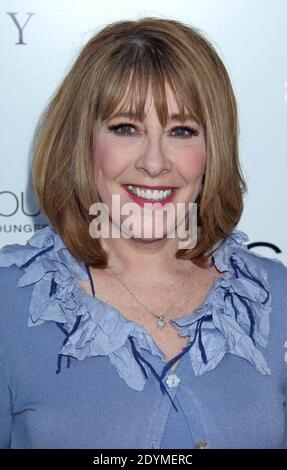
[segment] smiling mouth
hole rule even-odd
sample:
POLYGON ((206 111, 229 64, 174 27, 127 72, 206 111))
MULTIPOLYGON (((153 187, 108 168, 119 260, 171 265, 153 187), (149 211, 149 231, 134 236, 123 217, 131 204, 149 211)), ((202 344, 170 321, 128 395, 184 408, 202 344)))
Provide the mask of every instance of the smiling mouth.
POLYGON ((159 201, 157 202, 163 201, 169 199, 178 188, 172 187, 162 186, 158 187, 154 187, 156 189, 152 189, 153 187, 145 186, 130 185, 123 185, 129 192, 135 196, 148 201, 159 201))

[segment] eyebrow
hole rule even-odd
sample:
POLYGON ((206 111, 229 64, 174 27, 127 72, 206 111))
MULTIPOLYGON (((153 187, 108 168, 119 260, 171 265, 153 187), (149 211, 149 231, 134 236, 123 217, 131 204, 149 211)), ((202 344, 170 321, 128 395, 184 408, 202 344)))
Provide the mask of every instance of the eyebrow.
MULTIPOLYGON (((185 122, 189 120, 193 120, 197 122, 199 122, 198 121, 194 115, 190 114, 186 114, 184 115, 182 120, 181 121, 179 113, 174 113, 168 117, 170 118, 168 119, 183 122, 185 122)), ((130 112, 132 113, 124 112, 120 112, 122 113, 117 113, 108 118, 107 121, 109 121, 112 119, 120 117, 121 118, 131 118, 138 119, 139 115, 136 113, 130 112)))

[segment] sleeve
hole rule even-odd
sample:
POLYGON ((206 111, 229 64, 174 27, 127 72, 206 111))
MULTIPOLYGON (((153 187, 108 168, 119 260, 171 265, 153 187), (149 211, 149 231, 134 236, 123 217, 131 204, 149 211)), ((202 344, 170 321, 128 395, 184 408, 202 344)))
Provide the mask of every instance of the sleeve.
POLYGON ((285 422, 284 439, 282 448, 285 449, 287 449, 287 390, 285 393, 286 398, 285 401, 285 422))
POLYGON ((7 273, 7 268, 0 267, 0 295, 1 293, 0 302, 0 449, 10 448, 12 420, 12 393, 5 366, 9 357, 9 350, 7 347, 7 329, 9 322, 9 312, 7 303, 11 304, 11 299, 8 293, 9 283, 11 280, 7 273))
POLYGON ((0 449, 10 448, 11 425, 12 421, 11 396, 9 385, 1 369, 1 363, 0 366, 0 449))
POLYGON ((280 399, 282 400, 283 416, 281 426, 284 426, 283 431, 283 438, 280 445, 280 448, 287 449, 287 266, 280 260, 274 258, 270 260, 266 259, 265 263, 271 288, 272 300, 274 308, 273 323, 274 344, 276 341, 276 349, 278 352, 278 356, 276 356, 280 361, 278 361, 278 375, 280 379, 280 399))
POLYGON ((278 269, 278 275, 280 287, 278 294, 278 298, 281 293, 281 298, 285 300, 282 303, 282 319, 280 323, 280 329, 282 330, 283 342, 282 346, 283 346, 284 373, 284 401, 283 405, 284 409, 284 436, 282 448, 287 450, 287 298, 286 294, 287 290, 287 266, 280 261, 279 260, 279 264, 281 268, 281 273, 278 269))

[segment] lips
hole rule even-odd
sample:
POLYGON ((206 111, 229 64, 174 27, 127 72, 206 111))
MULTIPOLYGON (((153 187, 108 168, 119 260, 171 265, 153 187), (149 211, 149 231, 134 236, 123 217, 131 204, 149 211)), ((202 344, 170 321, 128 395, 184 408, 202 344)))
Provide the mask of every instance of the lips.
MULTIPOLYGON (((173 190, 169 196, 163 199, 155 200, 143 198, 135 194, 128 189, 128 185, 123 185, 123 186, 127 192, 131 200, 143 207, 145 207, 145 204, 152 204, 152 207, 161 207, 170 202, 174 199, 176 192, 175 187, 159 186, 161 187, 150 186, 144 185, 138 186, 144 189, 160 189, 167 190, 165 189, 173 190)), ((130 185, 133 186, 135 185, 130 185)))
POLYGON ((128 187, 129 185, 134 186, 145 189, 158 190, 165 190, 174 189, 178 189, 178 187, 172 186, 161 186, 163 185, 157 186, 146 185, 133 183, 123 184, 124 187, 128 187))

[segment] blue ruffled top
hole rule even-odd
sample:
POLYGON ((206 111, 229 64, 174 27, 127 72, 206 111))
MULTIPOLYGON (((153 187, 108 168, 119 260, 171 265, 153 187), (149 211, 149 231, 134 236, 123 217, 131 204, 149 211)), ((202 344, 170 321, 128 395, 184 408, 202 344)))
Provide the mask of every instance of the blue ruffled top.
POLYGON ((262 374, 270 374, 271 372, 258 346, 266 348, 269 332, 269 316, 271 309, 271 294, 266 272, 256 262, 256 257, 261 255, 248 256, 248 247, 244 244, 249 239, 244 232, 234 229, 225 240, 218 243, 213 253, 212 262, 223 275, 215 280, 204 302, 191 313, 170 321, 178 331, 179 336, 190 336, 189 342, 180 354, 166 364, 160 377, 141 354, 141 350, 146 350, 164 361, 164 356, 147 331, 136 323, 127 319, 117 309, 98 298, 95 291, 93 297, 86 293, 79 284, 80 280, 91 280, 88 267, 74 258, 60 237, 50 225, 35 233, 25 245, 15 244, 4 246, 0 251, 0 265, 5 267, 15 264, 23 270, 18 283, 18 288, 34 285, 27 320, 29 327, 35 327, 49 321, 54 321, 64 334, 64 341, 59 351, 55 351, 58 362, 56 372, 60 373, 63 356, 67 356, 67 368, 71 356, 81 361, 88 357, 102 355, 107 355, 120 376, 129 386, 138 391, 142 391, 151 371, 158 378, 162 391, 166 392, 163 379, 168 369, 185 353, 189 354, 192 368, 195 375, 200 375, 214 369, 226 354, 234 354, 247 360, 262 374))

